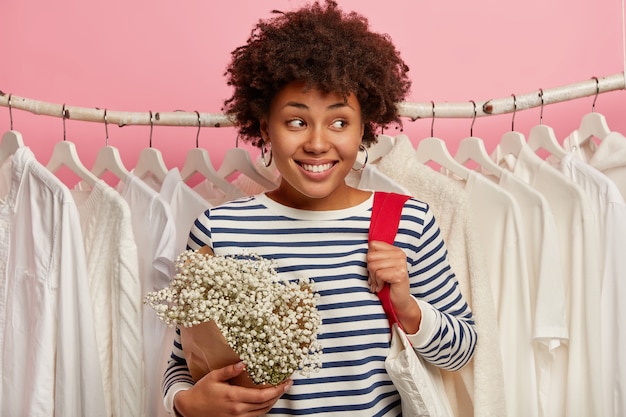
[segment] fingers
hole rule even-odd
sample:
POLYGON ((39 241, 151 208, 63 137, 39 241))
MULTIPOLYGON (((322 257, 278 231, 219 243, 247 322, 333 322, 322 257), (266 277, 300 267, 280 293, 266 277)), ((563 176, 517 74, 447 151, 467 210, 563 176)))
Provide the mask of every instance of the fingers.
POLYGON ((182 391, 175 398, 181 400, 176 404, 179 411, 185 410, 188 416, 205 416, 206 410, 210 409, 213 416, 223 416, 254 417, 265 414, 273 407, 276 402, 293 384, 293 380, 288 380, 278 385, 265 388, 252 388, 235 385, 231 385, 228 381, 242 373, 245 367, 242 361, 210 372, 186 392, 182 391))
POLYGON ((243 361, 235 364, 211 371, 187 390, 183 390, 177 393, 174 398, 175 407, 181 415, 188 417, 197 417, 210 415, 217 417, 255 417, 265 414, 273 407, 276 402, 293 384, 293 380, 288 380, 278 385, 265 388, 254 388, 232 385, 229 380, 241 374, 245 368, 243 361))
POLYGON ((231 365, 218 369, 211 373, 213 378, 217 381, 225 382, 241 374, 245 368, 245 364, 242 362, 238 362, 238 363, 231 365))
POLYGON ((240 403, 239 407, 242 412, 247 414, 256 416, 266 414, 274 405, 279 398, 292 386, 293 382, 290 380, 276 386, 272 386, 265 388, 252 388, 236 387, 240 389, 234 392, 239 399, 240 403))
POLYGON ((405 252, 399 248, 384 242, 374 241, 369 243, 368 252, 366 258, 368 271, 369 271, 368 283, 372 292, 377 292, 381 290, 386 283, 393 284, 400 284, 404 286, 408 285, 408 275, 405 252))
MULTIPOLYGON (((242 394, 242 398, 245 402, 256 403, 261 405, 268 401, 272 401, 272 403, 293 385, 293 381, 289 379, 280 384, 273 386, 269 386, 266 388, 254 388, 251 390, 241 387, 241 388, 247 392, 242 394)), ((245 365, 242 361, 238 363, 214 370, 211 374, 215 382, 226 382, 239 375, 245 370, 245 365)))

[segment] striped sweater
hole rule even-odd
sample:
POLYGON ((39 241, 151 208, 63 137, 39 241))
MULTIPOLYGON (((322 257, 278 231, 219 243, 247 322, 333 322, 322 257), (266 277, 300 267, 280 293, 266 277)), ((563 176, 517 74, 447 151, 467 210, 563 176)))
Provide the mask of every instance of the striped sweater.
MULTIPOLYGON (((294 374, 294 385, 275 405, 268 415, 277 416, 304 415, 329 416, 397 416, 401 414, 400 398, 385 370, 384 361, 389 351, 390 333, 387 319, 376 294, 370 293, 367 282, 366 252, 373 197, 354 207, 331 211, 309 211, 284 207, 263 194, 237 200, 208 210, 196 220, 190 233, 188 247, 193 250, 209 244, 219 255, 237 254, 245 249, 276 261, 278 275, 287 279, 307 276, 313 279, 320 296, 318 308, 322 316, 322 325, 318 339, 323 347, 323 368, 307 378, 294 374)), ((447 251, 436 222, 427 204, 410 198, 404 205, 395 244, 406 252, 411 291, 422 310, 422 321, 419 332, 410 336, 414 349, 428 361, 447 370, 459 370, 471 359, 477 339, 472 314, 459 289, 457 281, 447 259, 447 251)), ((171 412, 174 394, 193 383, 186 365, 177 331, 170 361, 163 380, 164 403, 171 412)))

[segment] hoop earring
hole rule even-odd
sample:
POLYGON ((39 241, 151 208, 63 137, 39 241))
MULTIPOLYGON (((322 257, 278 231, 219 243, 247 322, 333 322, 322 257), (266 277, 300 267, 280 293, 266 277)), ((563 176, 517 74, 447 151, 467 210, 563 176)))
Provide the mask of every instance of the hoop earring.
POLYGON ((271 142, 264 142, 261 147, 261 158, 265 167, 269 167, 272 163, 273 155, 271 147, 271 142), (270 153, 269 154, 269 160, 270 161, 266 160, 266 152, 270 153), (266 144, 268 147, 267 152, 266 149, 266 144))
MULTIPOLYGON (((351 169, 354 171, 361 171, 365 168, 368 161, 368 154, 367 149, 363 144, 359 144, 359 151, 363 153, 364 153, 364 159, 360 166, 358 168, 357 166, 358 162, 354 162, 356 163, 355 164, 351 169)), ((357 160, 358 161, 358 157, 357 160)))

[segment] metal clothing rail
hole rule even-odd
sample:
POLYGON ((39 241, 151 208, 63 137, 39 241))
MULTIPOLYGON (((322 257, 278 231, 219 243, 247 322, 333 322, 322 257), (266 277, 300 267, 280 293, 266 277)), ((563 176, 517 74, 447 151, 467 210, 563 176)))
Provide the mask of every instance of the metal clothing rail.
MULTIPOLYGON (((415 120, 422 118, 473 118, 508 113, 613 91, 626 89, 624 72, 602 77, 593 77, 589 80, 519 95, 482 101, 425 103, 417 102, 402 102, 397 105, 401 116, 415 120)), ((185 111, 131 112, 119 111, 96 108, 87 108, 55 103, 50 103, 22 97, 0 91, 0 106, 26 111, 31 113, 75 120, 105 123, 105 113, 107 123, 120 126, 135 125, 185 126, 220 127, 233 126, 233 121, 224 114, 189 112, 185 111)))

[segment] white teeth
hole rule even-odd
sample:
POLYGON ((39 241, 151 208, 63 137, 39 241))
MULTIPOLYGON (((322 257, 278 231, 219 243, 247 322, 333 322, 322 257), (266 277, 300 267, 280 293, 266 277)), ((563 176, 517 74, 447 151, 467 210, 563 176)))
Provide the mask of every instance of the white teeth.
POLYGON ((325 171, 331 168, 333 165, 332 163, 328 163, 326 164, 318 165, 302 164, 302 167, 307 171, 309 171, 317 173, 325 171))

